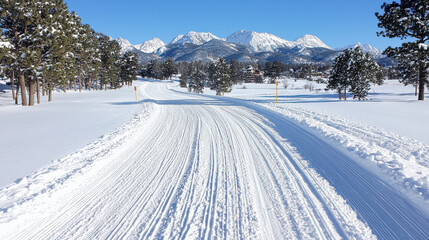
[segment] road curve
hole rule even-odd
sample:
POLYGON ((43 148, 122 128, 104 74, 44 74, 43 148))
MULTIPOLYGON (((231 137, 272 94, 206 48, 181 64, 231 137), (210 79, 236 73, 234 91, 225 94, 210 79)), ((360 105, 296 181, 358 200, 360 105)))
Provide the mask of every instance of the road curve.
POLYGON ((109 155, 113 162, 94 169, 83 175, 78 187, 60 189, 51 195, 56 201, 47 206, 43 204, 46 200, 43 196, 32 199, 35 208, 19 216, 30 221, 20 221, 19 227, 12 221, 0 224, 0 229, 8 230, 6 238, 15 239, 193 239, 363 239, 429 239, 429 220, 413 205, 378 178, 354 163, 350 156, 276 113, 240 100, 181 93, 168 89, 168 84, 158 81, 152 81, 140 89, 147 98, 144 102, 152 102, 157 106, 150 120, 142 127, 134 130, 138 132, 117 151, 109 155))

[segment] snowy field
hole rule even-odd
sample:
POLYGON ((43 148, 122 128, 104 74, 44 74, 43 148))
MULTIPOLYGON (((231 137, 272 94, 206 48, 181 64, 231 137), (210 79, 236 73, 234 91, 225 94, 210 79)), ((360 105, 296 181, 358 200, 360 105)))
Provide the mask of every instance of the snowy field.
POLYGON ((395 81, 387 81, 386 85, 373 87, 368 101, 338 101, 335 92, 324 92, 324 84, 316 84, 311 92, 304 88, 306 81, 287 80, 287 90, 279 83, 279 103, 275 104, 275 84, 245 84, 237 86, 224 97, 215 96, 210 90, 204 95, 191 94, 178 87, 178 81, 141 80, 136 82, 140 100, 136 104, 132 88, 103 92, 55 93, 54 102, 42 104, 33 108, 14 106, 4 93, 0 93, 0 117, 2 154, 0 164, 0 239, 31 239, 62 238, 85 239, 113 238, 172 239, 180 238, 193 239, 231 238, 286 239, 429 239, 429 129, 423 127, 423 121, 429 117, 428 102, 417 102, 412 88, 403 86, 395 81))
MULTIPOLYGON (((135 95, 132 87, 126 87, 121 90, 84 92, 80 93, 72 91, 66 93, 60 92, 55 92, 53 102, 48 103, 46 97, 42 97, 42 103, 35 107, 24 107, 13 104, 10 91, 0 92, 0 124, 1 128, 0 145, 2 149, 0 159, 0 187, 3 187, 62 157, 79 149, 94 141, 101 136, 113 131, 122 124, 130 120, 137 112, 141 111, 142 106, 135 104, 135 95)), ((0 89, 6 86, 0 82, 0 89)))

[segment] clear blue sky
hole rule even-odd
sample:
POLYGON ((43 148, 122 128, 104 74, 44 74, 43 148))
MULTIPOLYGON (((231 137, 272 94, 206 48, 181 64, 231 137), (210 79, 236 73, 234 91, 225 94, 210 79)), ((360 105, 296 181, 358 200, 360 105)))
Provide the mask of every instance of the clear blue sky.
POLYGON ((157 37, 168 44, 175 36, 191 31, 204 32, 210 32, 219 37, 226 37, 232 33, 242 29, 260 32, 268 32, 288 40, 293 40, 305 34, 315 35, 328 45, 335 48, 344 46, 358 42, 370 44, 382 50, 389 46, 400 46, 401 40, 377 37, 376 33, 379 29, 377 25, 378 21, 373 13, 381 11, 382 0, 266 0, 259 1, 247 0, 213 0, 209 1, 201 0, 80 0, 65 0, 70 10, 74 10, 82 18, 83 22, 91 25, 96 31, 101 32, 114 38, 121 37, 127 39, 133 44, 138 44, 151 39, 157 37))

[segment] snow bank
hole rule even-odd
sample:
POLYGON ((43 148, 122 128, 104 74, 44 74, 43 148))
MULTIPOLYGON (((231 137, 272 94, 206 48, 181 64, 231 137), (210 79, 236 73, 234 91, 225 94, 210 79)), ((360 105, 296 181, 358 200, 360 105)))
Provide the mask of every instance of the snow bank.
POLYGON ((392 133, 383 130, 379 128, 348 120, 345 118, 309 110, 287 104, 260 104, 299 122, 303 125, 326 137, 331 141, 338 145, 359 156, 356 161, 380 175, 394 186, 407 193, 412 192, 425 202, 429 202, 429 145, 392 133))
POLYGON ((8 222, 12 219, 6 218, 7 213, 13 212, 13 216, 17 217, 20 213, 24 213, 31 205, 32 200, 37 196, 41 195, 49 198, 50 194, 56 191, 60 188, 74 186, 72 179, 77 179, 91 168, 99 168, 107 164, 112 164, 104 159, 126 144, 131 139, 133 135, 138 134, 135 129, 145 124, 156 109, 155 103, 143 103, 143 110, 135 115, 133 119, 119 127, 111 133, 103 136, 94 142, 79 150, 74 153, 53 162, 48 166, 37 171, 31 175, 27 176, 0 190, 0 223, 8 222))

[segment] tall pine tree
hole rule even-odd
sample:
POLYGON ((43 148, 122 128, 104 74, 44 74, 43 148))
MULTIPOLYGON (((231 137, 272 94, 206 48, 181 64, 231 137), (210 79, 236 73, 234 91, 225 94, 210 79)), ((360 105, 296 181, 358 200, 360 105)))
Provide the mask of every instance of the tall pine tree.
MULTIPOLYGON (((415 41, 401 44, 403 46, 395 48, 389 47, 384 51, 389 57, 396 58, 404 69, 410 69, 418 66, 418 87, 419 91, 418 96, 418 100, 424 100, 424 91, 425 85, 428 85, 429 55, 428 43, 429 39, 429 0, 401 0, 398 4, 396 1, 389 4, 385 3, 380 7, 385 11, 381 14, 377 12, 375 15, 379 19, 378 27, 385 29, 377 33, 378 36, 406 39, 411 38, 416 39, 415 41), (406 66, 408 63, 414 66, 406 66)), ((412 74, 411 70, 402 72, 407 75, 412 74)), ((412 76, 405 77, 412 80, 413 76, 412 76)))

